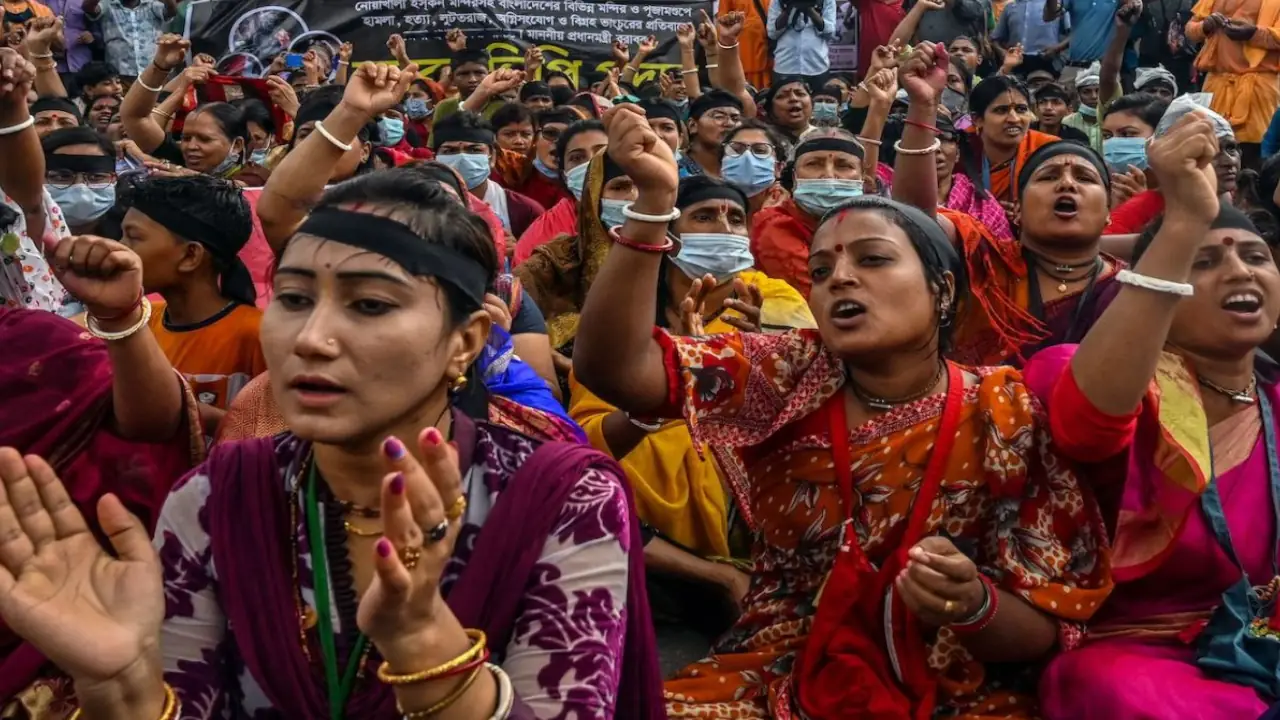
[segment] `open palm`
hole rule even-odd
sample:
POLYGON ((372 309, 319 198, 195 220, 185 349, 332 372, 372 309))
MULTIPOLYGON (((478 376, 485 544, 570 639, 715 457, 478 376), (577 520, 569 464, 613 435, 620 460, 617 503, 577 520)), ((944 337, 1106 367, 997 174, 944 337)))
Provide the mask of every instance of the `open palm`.
POLYGON ((26 639, 75 680, 97 682, 116 677, 156 647, 165 610, 160 563, 140 522, 112 495, 105 496, 98 505, 99 520, 119 558, 114 558, 102 549, 51 468, 35 456, 22 457, 12 448, 0 448, 0 478, 3 482, 0 509, 0 617, 15 632, 26 639))

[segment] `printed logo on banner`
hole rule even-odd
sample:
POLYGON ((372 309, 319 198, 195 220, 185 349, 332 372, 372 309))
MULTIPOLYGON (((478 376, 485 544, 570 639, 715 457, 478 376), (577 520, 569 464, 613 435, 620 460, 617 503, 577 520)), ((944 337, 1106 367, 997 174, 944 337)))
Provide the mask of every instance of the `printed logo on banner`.
POLYGON ((642 4, 577 0, 440 0, 290 0, 273 3, 250 0, 194 0, 188 10, 184 35, 192 41, 192 53, 207 53, 217 58, 220 74, 260 77, 276 56, 287 52, 301 53, 318 44, 327 46, 329 56, 335 58, 342 41, 354 43, 354 62, 387 62, 389 58, 386 46, 391 35, 399 33, 424 75, 437 77, 451 56, 443 37, 454 27, 466 32, 469 47, 489 50, 492 69, 523 65, 523 50, 534 43, 544 51, 545 70, 565 72, 576 84, 580 76, 603 72, 612 67, 610 44, 617 39, 632 47, 651 34, 660 40, 659 48, 642 67, 636 82, 654 80, 659 72, 680 66, 675 31, 680 24, 694 22, 699 10, 713 11, 711 0, 647 0, 642 4))

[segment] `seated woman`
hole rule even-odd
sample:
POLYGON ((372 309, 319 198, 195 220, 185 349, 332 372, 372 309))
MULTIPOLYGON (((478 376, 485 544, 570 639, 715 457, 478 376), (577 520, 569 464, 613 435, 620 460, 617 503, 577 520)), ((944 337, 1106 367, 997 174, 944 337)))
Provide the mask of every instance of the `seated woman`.
POLYGON ((969 166, 970 172, 983 180, 983 187, 1010 211, 1021 197, 1017 182, 1022 169, 1032 154, 1042 146, 1052 142, 1060 142, 1057 137, 1029 129, 1034 116, 1032 111, 1031 94, 1022 81, 1011 75, 1000 74, 985 79, 975 85, 968 102, 974 132, 960 150, 961 161, 969 166))
POLYGON ((569 196, 561 199, 519 236, 513 262, 516 267, 525 263, 538 248, 564 235, 571 235, 578 229, 579 217, 578 210, 584 194, 588 163, 605 144, 604 130, 598 120, 577 120, 564 124, 557 122, 543 126, 538 147, 540 158, 548 145, 553 148, 553 165, 556 180, 567 190, 569 196), (549 141, 548 133, 556 136, 556 141, 549 141))
POLYGON ((1275 698, 1275 668, 1262 659, 1266 683, 1243 684, 1241 671, 1235 682, 1204 666, 1205 643, 1239 640, 1222 632, 1220 605, 1244 586, 1274 584, 1279 487, 1276 426, 1280 401, 1274 366, 1258 357, 1257 349, 1271 334, 1280 316, 1280 276, 1272 252, 1245 215, 1218 200, 1212 164, 1219 149, 1213 124, 1202 114, 1188 115, 1151 143, 1146 152, 1168 206, 1160 224, 1145 232, 1135 250, 1135 273, 1121 277, 1122 289, 1080 345, 1045 349, 1027 364, 1028 382, 1046 402, 1055 446, 1085 466, 1114 537, 1115 591, 1095 616, 1079 648, 1063 653, 1048 666, 1041 681, 1042 711, 1050 720, 1116 719, 1257 718, 1275 698))
MULTIPOLYGON (((483 224, 418 174, 394 169, 330 189, 284 250, 275 282, 277 292, 263 321, 263 342, 273 386, 291 433, 221 446, 168 497, 151 548, 141 527, 109 497, 98 508, 118 561, 84 535, 80 514, 56 509, 62 486, 40 458, 18 459, 8 450, 2 479, 11 499, 28 472, 41 480, 44 501, 32 508, 33 523, 17 524, 6 500, 0 507, 0 533, 46 549, 37 559, 31 551, 0 553, 0 617, 72 676, 85 717, 153 718, 206 712, 273 718, 359 717, 380 720, 421 715, 445 718, 659 717, 656 656, 648 623, 638 525, 631 521, 626 481, 613 461, 587 447, 536 441, 450 410, 449 393, 469 374, 491 324, 482 306, 485 283, 497 264, 483 224), (47 594, 50 576, 91 572, 98 578, 47 594), (547 667, 592 669, 549 673, 547 667)), ((365 65, 347 82, 348 97, 400 97, 408 83, 395 69, 365 65)))
MULTIPOLYGON (((87 330, 50 312, 21 309, 0 309, 0 339, 7 357, 0 369, 0 393, 5 398, 6 418, 0 425, 0 446, 45 458, 62 480, 65 495, 89 520, 93 533, 103 536, 93 511, 104 494, 111 493, 148 529, 153 527, 172 485, 204 457, 204 441, 193 395, 170 365, 146 324, 144 307, 130 305, 141 296, 141 261, 123 245, 100 238, 78 237, 63 239, 50 257, 61 282, 99 318, 87 330), (88 259, 92 253, 114 265, 115 277, 107 284, 92 275, 88 259), (135 331, 125 337, 104 340, 131 328, 135 331), (70 257, 85 258, 83 263, 69 263, 70 257)), ((37 649, 0 622, 0 717, 24 720, 65 717, 72 690, 66 677, 37 649)), ((0 454, 0 474, 7 475, 22 469, 22 458, 10 450, 0 454)), ((12 500, 33 489, 29 483, 25 488, 7 489, 12 500)))
MULTIPOLYGON (((635 487, 638 515, 652 533, 644 549, 651 588, 661 588, 653 597, 661 636, 663 615, 673 614, 711 638, 727 628, 746 589, 747 577, 731 560, 743 561, 750 555, 745 530, 729 496, 715 459, 696 450, 684 422, 648 423, 634 419, 600 399, 579 383, 572 382, 570 415, 585 428, 592 445, 619 460, 635 487)), ((682 179, 676 205, 683 214, 672 226, 681 243, 679 254, 665 258, 656 290, 660 305, 655 324, 685 337, 740 330, 757 332, 815 327, 805 300, 786 284, 754 270, 747 237, 747 198, 741 190, 705 175, 682 179)))
POLYGON ((103 235, 104 217, 116 204, 116 150, 112 143, 99 133, 86 127, 74 127, 50 132, 41 141, 45 163, 45 187, 60 210, 71 233, 103 235))
POLYGON ((746 118, 737 126, 727 131, 721 150, 720 164, 724 180, 732 183, 748 195, 748 215, 753 215, 767 207, 782 203, 788 196, 787 191, 780 184, 779 180, 786 165, 785 158, 789 150, 786 140, 772 126, 753 118, 746 118))
POLYGON ((668 227, 677 194, 677 169, 670 154, 633 110, 619 105, 608 117, 610 153, 640 188, 627 223, 618 232, 583 311, 574 368, 583 385, 636 418, 685 417, 695 444, 710 446, 756 539, 752 554, 754 571, 743 615, 707 657, 667 684, 668 713, 674 717, 737 717, 892 718, 979 714, 994 704, 1002 716, 1034 714, 1034 664, 1072 637, 1109 590, 1103 528, 1076 479, 1050 448, 1047 429, 1018 373, 1008 368, 965 369, 941 359, 956 301, 966 293, 961 260, 935 220, 910 207, 874 196, 851 200, 828 213, 814 235, 810 302, 819 330, 678 337, 652 327, 668 227))

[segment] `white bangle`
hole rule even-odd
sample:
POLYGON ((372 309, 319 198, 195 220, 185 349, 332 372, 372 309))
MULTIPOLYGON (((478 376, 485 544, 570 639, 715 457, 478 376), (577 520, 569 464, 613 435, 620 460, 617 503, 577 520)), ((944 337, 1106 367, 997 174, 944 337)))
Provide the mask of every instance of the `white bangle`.
POLYGON ((54 54, 51 52, 47 53, 41 54, 34 53, 30 53, 29 57, 33 59, 44 59, 53 58, 54 54))
POLYGON ((126 329, 118 332, 106 332, 99 327, 97 318, 91 315, 86 315, 86 330, 93 336, 106 341, 116 341, 123 340, 135 334, 148 324, 152 314, 152 307, 150 301, 144 296, 141 300, 142 315, 138 322, 126 329))
POLYGON ((493 676, 498 686, 498 694, 496 710, 489 720, 507 720, 514 706, 515 698, 515 692, 510 678, 500 666, 490 663, 485 666, 493 676))
POLYGON ((163 91, 163 83, 159 86, 155 87, 148 86, 142 78, 140 74, 135 80, 135 82, 146 90, 155 93, 159 93, 163 91))
POLYGON ((697 74, 698 70, 696 68, 692 69, 681 70, 681 75, 693 74, 697 74))
POLYGON ((1119 272, 1116 277, 1117 282, 1151 291, 1187 297, 1194 295, 1194 286, 1188 283, 1176 282, 1140 274, 1126 269, 1119 272))
POLYGON ((705 68, 709 70, 712 69, 717 69, 718 67, 718 63, 713 63, 705 66, 705 68))
POLYGON ((883 143, 879 140, 868 138, 861 136, 855 136, 857 141, 865 145, 871 145, 876 147, 880 147, 883 143))
POLYGON ((29 115, 27 119, 12 126, 0 128, 0 136, 5 136, 17 134, 31 127, 35 124, 35 120, 34 116, 29 115))
POLYGON ((350 143, 344 143, 340 141, 326 129, 321 121, 317 120, 314 126, 315 131, 319 133, 324 138, 333 145, 344 152, 350 152, 354 146, 350 143))
POLYGON ((736 42, 732 45, 727 45, 721 44, 717 39, 717 44, 720 49, 728 50, 735 49, 739 47, 739 43, 736 42))
POLYGON ((336 63, 341 66, 349 66, 349 62, 347 61, 340 60, 336 63))
POLYGON ((941 148, 941 143, 939 139, 935 138, 932 144, 924 148, 908 149, 903 148, 901 144, 901 140, 896 141, 893 146, 896 153, 901 155, 912 156, 917 156, 928 155, 936 152, 941 148))
POLYGON ((634 203, 629 203, 623 207, 622 213, 625 218, 639 222, 659 224, 665 224, 673 222, 681 217, 681 213, 679 209, 674 207, 668 215, 652 215, 640 213, 632 210, 634 203))

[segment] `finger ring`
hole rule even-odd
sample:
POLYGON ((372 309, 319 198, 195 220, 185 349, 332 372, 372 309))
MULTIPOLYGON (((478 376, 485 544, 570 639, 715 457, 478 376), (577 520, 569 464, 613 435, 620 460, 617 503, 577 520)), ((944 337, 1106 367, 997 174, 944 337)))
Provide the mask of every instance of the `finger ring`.
POLYGON ((422 546, 405 547, 399 551, 399 556, 406 569, 412 570, 417 566, 422 554, 422 546))
POLYGON ((465 496, 460 495, 446 511, 446 517, 449 522, 456 521, 464 515, 467 507, 467 502, 465 496))
POLYGON ((953 614, 954 606, 954 601, 950 600, 946 600, 944 604, 944 614, 950 615, 953 614))
POLYGON ((434 543, 439 542, 445 538, 449 529, 449 520, 442 520, 440 523, 429 529, 427 535, 429 540, 434 543))

